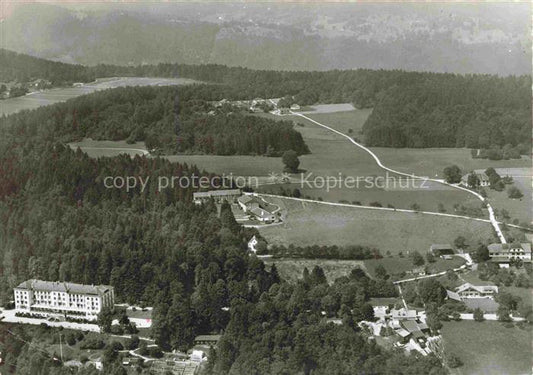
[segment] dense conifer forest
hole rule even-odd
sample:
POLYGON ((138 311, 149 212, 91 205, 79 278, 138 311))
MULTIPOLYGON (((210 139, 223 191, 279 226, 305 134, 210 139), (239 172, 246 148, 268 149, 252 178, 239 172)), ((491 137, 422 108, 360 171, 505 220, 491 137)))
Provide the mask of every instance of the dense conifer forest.
POLYGON ((44 121, 53 129, 63 142, 77 141, 87 137, 99 140, 125 140, 129 142, 144 141, 149 149, 161 154, 190 153, 199 153, 225 155, 257 155, 278 156, 284 151, 292 149, 299 154, 309 153, 300 133, 293 129, 293 121, 276 121, 239 112, 226 111, 215 108, 213 101, 222 99, 227 91, 226 86, 216 85, 193 85, 174 87, 129 87, 107 90, 75 98, 63 103, 40 108, 33 112, 26 113, 4 120, 8 122, 24 121, 27 126, 40 126, 44 121))

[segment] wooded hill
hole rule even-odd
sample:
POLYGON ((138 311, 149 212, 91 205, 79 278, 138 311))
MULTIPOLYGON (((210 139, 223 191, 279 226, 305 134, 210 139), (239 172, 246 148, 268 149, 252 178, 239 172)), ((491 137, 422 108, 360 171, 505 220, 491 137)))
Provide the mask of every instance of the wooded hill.
POLYGON ((26 112, 5 118, 3 122, 7 125, 22 121, 28 126, 38 126, 43 122, 48 123, 64 143, 88 137, 98 140, 112 140, 145 141, 147 147, 160 153, 173 154, 178 153, 198 153, 228 155, 261 155, 276 156, 287 150, 293 150, 300 154, 308 153, 309 151, 300 133, 295 130, 291 121, 277 121, 245 114, 219 111, 210 101, 223 99, 230 90, 224 85, 190 85, 192 86, 146 87, 128 87, 106 90, 72 99, 66 102, 39 108, 32 112, 26 112))
POLYGON ((62 76, 78 80, 95 77, 126 76, 183 77, 213 83, 223 84, 226 89, 212 93, 205 91, 198 98, 205 100, 222 95, 229 99, 272 98, 290 96, 300 105, 349 102, 360 108, 374 108, 363 129, 364 142, 370 146, 395 147, 468 147, 472 148, 515 147, 523 154, 530 150, 531 104, 531 76, 519 76, 500 77, 488 75, 467 75, 359 69, 355 70, 317 72, 258 71, 244 68, 208 65, 161 64, 130 67, 103 65, 89 67, 54 63, 6 52, 2 55, 10 68, 5 70, 12 76, 33 69, 48 77, 62 76), (16 63, 16 59, 27 58, 36 69, 24 68, 24 63, 16 63))
POLYGON ((82 65, 76 65, 56 62, 10 51, 0 47, 0 82, 13 82, 24 83, 39 79, 42 79, 50 81, 51 86, 56 86, 75 83, 73 82, 89 82, 95 80, 94 72, 89 68, 82 65))

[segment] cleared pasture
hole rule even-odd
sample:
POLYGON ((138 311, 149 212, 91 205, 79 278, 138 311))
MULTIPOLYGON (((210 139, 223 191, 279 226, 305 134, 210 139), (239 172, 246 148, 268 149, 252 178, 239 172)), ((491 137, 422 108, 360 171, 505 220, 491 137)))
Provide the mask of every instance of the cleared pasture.
POLYGON ((0 100, 0 115, 4 114, 8 115, 26 109, 34 109, 42 106, 56 103, 100 90, 128 86, 165 86, 191 84, 197 82, 193 80, 182 78, 161 78, 139 77, 114 77, 112 78, 98 79, 94 82, 89 83, 76 87, 71 87, 57 88, 30 93, 24 96, 0 100))
POLYGON ((498 322, 486 322, 465 321, 457 322, 444 322, 441 331, 444 342, 445 352, 454 354, 463 362, 463 366, 453 370, 454 374, 467 375, 522 375, 531 373, 531 342, 532 336, 530 330, 513 327, 508 328, 498 322))
POLYGON ((329 206, 324 204, 296 201, 280 198, 266 198, 270 201, 280 206, 284 223, 275 227, 259 228, 260 233, 271 243, 286 245, 294 244, 300 246, 315 245, 362 245, 376 247, 384 254, 389 250, 394 256, 398 253, 417 250, 424 253, 432 243, 448 243, 453 241, 457 236, 461 235, 468 239, 469 244, 473 246, 480 241, 485 241, 494 239, 492 227, 489 223, 465 219, 442 217, 420 214, 373 210, 354 207, 329 206))

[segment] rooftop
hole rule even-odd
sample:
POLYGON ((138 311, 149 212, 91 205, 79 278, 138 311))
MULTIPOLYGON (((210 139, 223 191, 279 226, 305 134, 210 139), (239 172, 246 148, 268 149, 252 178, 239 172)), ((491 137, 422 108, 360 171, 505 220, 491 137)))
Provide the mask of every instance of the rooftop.
POLYGON ((508 251, 511 249, 520 249, 524 250, 525 253, 531 253, 531 244, 529 243, 515 243, 509 244, 493 243, 488 245, 488 248, 489 252, 497 252, 508 251))
POLYGON ((497 286, 489 285, 478 286, 468 283, 466 283, 456 288, 456 293, 460 293, 470 289, 474 289, 475 290, 482 293, 491 292, 498 292, 498 288, 497 286))
POLYGON ((404 308, 402 308, 398 310, 394 309, 391 310, 391 314, 393 318, 410 318, 415 319, 416 317, 416 310, 407 310, 404 308))
POLYGON ((212 190, 205 192, 197 192, 193 193, 193 198, 209 197, 213 196, 225 196, 240 195, 241 193, 240 189, 228 189, 224 190, 212 190))
POLYGON ((200 335, 195 337, 194 341, 219 341, 221 337, 221 335, 200 335))
POLYGON ((430 248, 432 250, 448 250, 452 249, 453 251, 453 247, 449 244, 432 244, 430 248))
POLYGON ((250 212, 257 216, 264 218, 269 218, 273 215, 271 213, 267 211, 260 208, 254 208, 250 210, 250 212))
POLYGON ((83 294, 100 295, 109 290, 113 289, 113 286, 103 285, 87 285, 67 282, 49 281, 30 279, 19 284, 16 288, 20 289, 24 289, 38 291, 50 291, 63 292, 75 294, 83 294))

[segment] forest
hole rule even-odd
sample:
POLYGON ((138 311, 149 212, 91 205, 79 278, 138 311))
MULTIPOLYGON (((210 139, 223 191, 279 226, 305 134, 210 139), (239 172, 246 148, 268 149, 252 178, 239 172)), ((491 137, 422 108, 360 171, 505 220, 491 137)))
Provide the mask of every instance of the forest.
POLYGON ((60 86, 74 83, 75 82, 88 82, 92 81, 96 78, 90 68, 80 65, 67 64, 34 57, 0 48, 0 82, 12 82, 25 83, 40 79, 44 79, 50 81, 50 86, 60 86))
POLYGON ((255 155, 278 156, 286 150, 294 150, 298 155, 310 152, 299 133, 295 130, 291 121, 277 121, 240 112, 230 112, 215 108, 213 102, 223 98, 229 88, 221 85, 191 85, 193 86, 145 87, 126 87, 103 91, 75 98, 68 101, 11 116, 5 119, 5 123, 23 122, 29 126, 37 126, 45 121, 55 131, 62 142, 76 141, 88 137, 98 140, 125 140, 129 142, 144 141, 148 149, 152 150, 158 154, 199 153, 225 155, 255 155))
MULTIPOLYGON (((367 69, 318 71, 258 71, 244 68, 210 64, 204 65, 167 64, 127 66, 100 65, 89 67, 56 63, 3 50, 0 56, 6 63, 1 65, 0 72, 7 79, 23 75, 42 76, 54 82, 59 75, 65 80, 87 81, 94 77, 139 76, 190 78, 224 87, 219 89, 209 86, 214 92, 204 92, 203 99, 223 96, 228 99, 278 98, 292 96, 294 101, 303 106, 319 103, 352 103, 358 108, 373 108, 373 112, 363 127, 363 140, 367 146, 398 147, 464 147, 484 149, 503 148, 514 148, 515 152, 528 154, 531 149, 530 139, 531 111, 530 93, 532 84, 530 76, 461 75, 448 73, 410 72, 398 70, 371 70, 367 69)), ((163 121, 167 126, 171 119, 158 119, 151 126, 161 127, 163 121)), ((225 144, 222 148, 224 152, 233 146, 225 144)), ((127 137, 129 134, 114 134, 127 137)))

